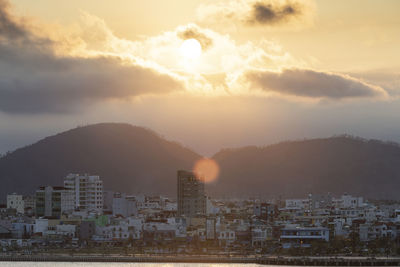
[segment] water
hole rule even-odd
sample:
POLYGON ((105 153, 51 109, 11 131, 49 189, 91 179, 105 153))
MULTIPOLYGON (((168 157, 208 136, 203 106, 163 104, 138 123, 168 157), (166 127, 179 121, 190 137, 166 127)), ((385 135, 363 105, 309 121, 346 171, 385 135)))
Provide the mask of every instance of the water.
MULTIPOLYGON (((63 267, 99 267, 153 267, 151 266, 160 267, 237 267, 241 266, 252 267, 260 267, 261 265, 255 264, 223 264, 189 263, 106 263, 84 262, 0 262, 0 267, 63 267)), ((262 265, 264 267, 269 265, 262 265)), ((280 267, 278 266, 272 266, 275 267, 280 267)))

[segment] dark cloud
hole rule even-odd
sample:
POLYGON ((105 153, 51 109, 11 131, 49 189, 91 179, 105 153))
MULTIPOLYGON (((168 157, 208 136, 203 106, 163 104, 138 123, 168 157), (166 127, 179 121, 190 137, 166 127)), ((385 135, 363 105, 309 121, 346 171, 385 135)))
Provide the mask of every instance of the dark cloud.
POLYGON ((36 49, 40 50, 49 48, 52 44, 51 40, 46 38, 40 37, 34 35, 29 28, 28 21, 25 19, 19 18, 13 15, 10 11, 10 4, 4 0, 0 0, 0 44, 4 46, 4 45, 17 46, 21 46, 25 45, 28 50, 36 49))
POLYGON ((87 59, 73 58, 59 58, 51 60, 36 61, 38 69, 22 67, 14 67, 0 74, 0 110, 7 112, 16 113, 61 112, 67 112, 89 104, 112 98, 123 98, 140 95, 151 94, 161 94, 182 88, 179 82, 166 75, 136 65, 124 64, 120 59, 103 57, 87 59))
POLYGON ((258 24, 265 25, 283 23, 287 22, 295 18, 303 15, 303 11, 304 7, 300 4, 296 2, 288 2, 283 5, 272 4, 272 3, 257 2, 252 5, 251 9, 251 13, 246 21, 251 24, 258 24))
POLYGON ((217 26, 223 24, 224 26, 229 28, 232 23, 239 23, 246 26, 261 26, 265 27, 274 26, 290 26, 294 28, 309 26, 313 21, 315 10, 313 2, 306 0, 249 0, 245 1, 237 0, 231 0, 229 1, 215 3, 211 3, 203 5, 198 9, 199 23, 211 24, 217 26))
POLYGON ((193 39, 191 38, 198 40, 201 45, 203 50, 206 50, 211 47, 213 43, 212 39, 205 34, 201 32, 195 27, 187 27, 186 29, 177 33, 179 38, 183 39, 184 40, 189 39, 193 39))
POLYGON ((386 96, 386 92, 382 88, 368 84, 352 77, 338 74, 319 72, 311 70, 293 69, 286 69, 279 73, 266 71, 252 71, 245 74, 246 80, 250 82, 252 88, 276 92, 283 94, 305 97, 338 99, 366 97, 382 97, 386 96))
POLYGON ((66 112, 81 108, 85 105, 98 102, 112 98, 121 98, 149 94, 160 94, 183 89, 180 82, 168 75, 160 73, 156 70, 144 67, 117 57, 92 57, 88 58, 76 57, 65 57, 57 56, 54 52, 54 43, 49 39, 37 36, 30 29, 29 24, 9 13, 9 5, 4 0, 0 0, 0 111, 12 113, 66 112))
POLYGON ((10 13, 10 6, 8 2, 4 0, 0 0, 0 36, 3 38, 15 39, 27 37, 29 33, 20 25, 15 20, 10 13))

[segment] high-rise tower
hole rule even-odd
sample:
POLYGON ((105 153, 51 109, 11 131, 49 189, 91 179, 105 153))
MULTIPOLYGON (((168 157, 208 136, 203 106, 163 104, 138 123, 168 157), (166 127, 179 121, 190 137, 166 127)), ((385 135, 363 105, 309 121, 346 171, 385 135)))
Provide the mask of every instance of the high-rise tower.
POLYGON ((181 170, 179 170, 177 174, 177 179, 178 211, 178 216, 193 217, 201 216, 206 214, 206 201, 204 179, 195 175, 195 173, 181 170))

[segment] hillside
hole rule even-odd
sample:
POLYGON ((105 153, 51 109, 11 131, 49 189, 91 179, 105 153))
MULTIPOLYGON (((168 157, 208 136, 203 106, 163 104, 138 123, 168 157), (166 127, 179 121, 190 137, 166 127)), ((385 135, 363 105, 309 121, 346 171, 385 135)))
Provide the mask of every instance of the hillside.
MULTIPOLYGON (((339 194, 346 192, 378 199, 400 199, 400 146, 394 143, 387 143, 375 140, 367 140, 345 136, 331 138, 286 142, 264 147, 247 147, 235 149, 224 149, 212 157, 219 163, 221 170, 220 177, 213 183, 207 185, 208 194, 217 197, 245 197, 249 196, 284 197, 302 197, 309 193, 325 193, 329 192, 339 194)), ((5 195, 12 192, 33 193, 39 185, 62 185, 63 177, 70 172, 97 174, 104 180, 105 189, 133 193, 162 194, 176 196, 176 170, 181 169, 191 169, 194 163, 201 156, 179 144, 166 140, 150 130, 126 124, 106 123, 76 128, 44 139, 36 143, 17 150, 0 159, 0 178, 2 182, 0 189, 0 198, 4 200, 5 195)))
POLYGON ((191 168, 193 164, 200 156, 188 149, 176 143, 165 140, 150 130, 125 124, 106 123, 76 128, 44 139, 32 145, 17 150, 0 159, 0 179, 2 183, 0 190, 0 197, 4 200, 5 194, 13 192, 26 193, 33 193, 36 188, 41 185, 62 185, 63 177, 70 172, 97 174, 104 180, 105 188, 109 190, 118 190, 128 192, 146 192, 170 194, 175 194, 176 188, 176 170, 182 168, 191 168))
POLYGON ((216 154, 213 158, 220 164, 221 170, 220 178, 213 184, 209 186, 209 191, 215 195, 236 196, 281 196, 301 197, 308 193, 325 193, 329 192, 340 194, 345 192, 374 198, 389 199, 400 199, 399 189, 400 185, 400 146, 394 143, 387 143, 375 140, 367 140, 345 136, 301 141, 286 142, 265 147, 248 147, 237 149, 225 149, 216 154))

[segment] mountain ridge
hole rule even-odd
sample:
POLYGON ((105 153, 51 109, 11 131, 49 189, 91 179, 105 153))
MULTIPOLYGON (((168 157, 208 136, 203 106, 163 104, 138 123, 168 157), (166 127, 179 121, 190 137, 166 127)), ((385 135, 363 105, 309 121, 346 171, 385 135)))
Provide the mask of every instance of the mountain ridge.
MULTIPOLYGON (((193 162, 201 156, 177 143, 178 142, 167 141, 151 130, 127 124, 109 123, 104 123, 87 126, 78 127, 43 139, 31 145, 15 150, 0 159, 0 177, 2 181, 14 182, 15 191, 25 193, 34 191, 36 187, 44 184, 55 185, 61 185, 63 177, 67 174, 73 172, 81 172, 101 175, 105 180, 105 189, 114 190, 123 190, 138 191, 127 182, 130 177, 138 187, 139 191, 153 188, 155 192, 163 192, 168 176, 175 177, 177 168, 191 168, 193 162), (105 177, 116 176, 121 184, 114 186, 110 178, 105 177), (27 179, 34 179, 33 183, 26 185, 27 179), (154 177, 160 178, 155 181, 154 177), (154 182, 155 186, 149 182, 154 182)), ((2 187, 0 191, 0 195, 11 192, 2 187)), ((167 190, 166 193, 173 194, 167 190)))
MULTIPOLYGON (((219 178, 206 186, 208 194, 215 197, 230 196, 300 197, 308 193, 342 193, 346 192, 367 197, 400 199, 395 188, 400 187, 400 145, 394 142, 386 142, 378 140, 371 140, 345 135, 326 138, 286 141, 265 146, 250 146, 222 149, 211 157, 219 164, 221 172, 219 178)), ((175 196, 176 192, 176 171, 180 169, 190 170, 201 155, 175 141, 170 141, 150 129, 121 123, 103 123, 79 127, 42 139, 35 143, 18 149, 0 158, 0 178, 4 185, 0 189, 0 197, 4 198, 6 193, 33 193, 39 185, 62 185, 63 177, 72 172, 99 174, 104 181, 105 189, 133 193, 161 194, 175 196)))
MULTIPOLYGON (((221 183, 227 183, 227 177, 234 177, 228 181, 234 184, 241 184, 237 180, 240 175, 251 177, 252 186, 247 186, 246 190, 259 194, 268 194, 277 197, 281 194, 297 197, 303 196, 308 193, 341 193, 346 192, 380 198, 386 197, 399 198, 393 187, 400 186, 400 145, 393 142, 385 142, 378 140, 371 140, 345 135, 298 141, 288 141, 263 147, 250 147, 221 151, 213 157, 220 164, 222 171, 219 180, 211 187, 211 191, 221 193, 221 183), (265 188, 265 184, 269 184, 269 188, 265 188), (262 189, 262 193, 258 188, 262 189)), ((239 194, 246 194, 239 186, 235 191, 239 194)))

